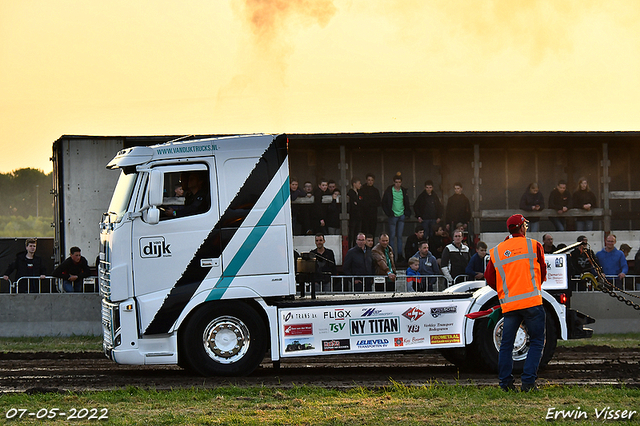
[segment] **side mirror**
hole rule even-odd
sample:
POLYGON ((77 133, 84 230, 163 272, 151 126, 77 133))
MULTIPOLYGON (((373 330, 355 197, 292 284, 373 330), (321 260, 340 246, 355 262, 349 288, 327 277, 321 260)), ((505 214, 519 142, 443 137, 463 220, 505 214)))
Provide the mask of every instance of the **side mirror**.
POLYGON ((150 208, 146 210, 147 211, 143 213, 144 217, 143 216, 144 221, 148 223, 153 225, 159 223, 160 219, 160 211, 157 207, 153 206, 150 207, 150 208))
POLYGON ((149 186, 148 199, 149 205, 153 207, 157 206, 162 205, 163 199, 163 173, 159 170, 151 170, 149 180, 149 186))

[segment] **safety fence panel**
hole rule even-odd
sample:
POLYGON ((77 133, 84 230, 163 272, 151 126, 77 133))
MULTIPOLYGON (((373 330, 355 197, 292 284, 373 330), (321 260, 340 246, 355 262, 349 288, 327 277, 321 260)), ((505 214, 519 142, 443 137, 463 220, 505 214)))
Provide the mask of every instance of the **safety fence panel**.
MULTIPOLYGON (((0 294, 38 294, 61 293, 67 293, 63 287, 63 280, 57 277, 47 276, 43 278, 39 276, 32 276, 28 277, 22 277, 16 281, 0 279, 9 285, 0 286, 0 294)), ((96 293, 99 291, 96 277, 89 277, 83 279, 80 293, 96 293)))

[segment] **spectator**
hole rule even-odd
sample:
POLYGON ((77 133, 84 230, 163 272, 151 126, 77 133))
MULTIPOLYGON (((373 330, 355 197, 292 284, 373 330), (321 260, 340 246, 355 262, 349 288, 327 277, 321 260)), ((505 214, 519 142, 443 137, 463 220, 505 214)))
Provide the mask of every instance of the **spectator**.
POLYGON ((328 230, 328 235, 340 235, 341 233, 340 215, 341 209, 341 204, 338 200, 340 196, 340 190, 334 189, 332 193, 332 198, 331 203, 327 205, 327 220, 326 222, 328 230))
POLYGON ((305 196, 306 194, 303 190, 299 188, 299 181, 294 177, 290 177, 290 194, 291 200, 292 222, 294 234, 299 236, 301 224, 301 218, 303 206, 302 205, 293 203, 297 199, 305 196))
MULTIPOLYGON (((595 266, 593 262, 597 262, 594 252, 588 248, 588 240, 586 236, 582 235, 577 238, 577 242, 581 242, 583 243, 573 250, 570 255, 568 260, 569 272, 572 277, 580 277, 582 274, 587 272, 595 275, 595 266)), ((586 285, 586 281, 580 281, 578 285, 578 290, 584 290, 586 285)))
MULTIPOLYGON (((520 209, 526 212, 534 212, 544 210, 544 198, 539 191, 538 184, 534 182, 530 184, 527 190, 522 196, 520 202, 520 209)), ((529 232, 539 232, 539 217, 530 217, 529 222, 529 232)))
POLYGON ((209 185, 208 172, 204 171, 197 171, 188 173, 188 192, 185 197, 184 207, 180 209, 175 209, 171 207, 165 207, 165 215, 172 217, 184 217, 198 214, 206 212, 209 208, 211 204, 211 199, 209 185))
POLYGON ((410 217, 411 212, 409 200, 406 188, 402 187, 402 177, 399 172, 393 178, 394 184, 390 186, 385 190, 382 201, 382 207, 388 218, 388 221, 391 247, 396 251, 397 259, 399 262, 404 260, 402 250, 403 250, 402 239, 404 228, 405 219, 410 217))
POLYGON ((615 248, 616 240, 616 235, 611 234, 606 237, 604 248, 596 254, 597 259, 606 277, 617 277, 618 279, 623 280, 628 272, 628 266, 623 252, 615 248))
POLYGON ((551 254, 557 250, 556 246, 553 245, 553 237, 549 234, 544 234, 542 239, 543 241, 543 245, 544 253, 547 254, 551 254))
POLYGON ((371 266, 371 262, 367 262, 367 257, 365 253, 365 247, 366 237, 362 232, 356 235, 356 245, 350 249, 348 251, 345 256, 343 264, 343 271, 344 275, 357 276, 373 275, 373 271, 371 266))
MULTIPOLYGON (((4 274, 3 279, 9 281, 9 275, 15 270, 15 281, 18 282, 23 277, 39 277, 41 279, 45 279, 46 270, 40 257, 35 255, 37 247, 37 240, 33 238, 28 238, 25 242, 25 252, 21 252, 17 254, 13 262, 9 264, 4 274)), ((18 283, 17 293, 40 293, 39 280, 35 279, 29 279, 18 283)))
POLYGON ((621 244, 621 245, 619 250, 622 251, 626 258, 628 257, 632 249, 632 247, 625 243, 621 244))
MULTIPOLYGON (((573 208, 580 209, 586 211, 591 211, 591 209, 597 207, 596 197, 592 191, 591 191, 586 178, 583 177, 579 179, 578 189, 574 193, 572 197, 573 208)), ((589 217, 576 217, 576 230, 581 231, 593 231, 593 219, 589 217)))
POLYGON ((365 234, 375 235, 377 226, 378 214, 378 208, 381 203, 380 191, 374 186, 375 176, 371 173, 366 174, 366 184, 361 188, 360 195, 362 196, 363 218, 362 229, 365 234))
POLYGON ((441 259, 443 251, 447 244, 451 242, 449 235, 445 229, 445 225, 441 224, 436 227, 434 234, 430 235, 428 239, 429 245, 433 254, 437 259, 441 259))
POLYGON ((487 254, 487 244, 480 240, 477 245, 477 251, 471 258, 465 269, 468 276, 473 280, 480 280, 484 279, 485 265, 485 258, 487 254))
POLYGON ((359 178, 355 177, 351 179, 351 184, 352 188, 347 193, 348 200, 349 226, 349 245, 351 246, 355 245, 356 234, 362 231, 363 208, 362 197, 360 193, 360 190, 362 186, 359 178))
POLYGON ((467 230, 471 217, 471 212, 470 203, 467 197, 463 193, 463 186, 459 181, 454 184, 454 194, 448 198, 446 209, 446 217, 448 229, 452 232, 456 224, 462 223, 466 231, 467 230))
POLYGON ((366 246, 366 252, 369 253, 374 246, 374 238, 372 234, 366 234, 365 244, 366 246))
POLYGON ((327 191, 329 194, 333 194, 333 192, 337 189, 337 185, 335 181, 335 180, 330 179, 329 181, 328 179, 328 184, 327 191))
POLYGON ((316 248, 309 252, 315 255, 316 262, 316 266, 314 278, 314 282, 316 286, 317 291, 329 292, 331 289, 331 276, 337 274, 336 265, 334 252, 331 249, 324 247, 325 242, 325 238, 323 234, 316 234, 315 239, 316 248))
MULTIPOLYGON (((437 260, 429 250, 429 243, 425 241, 420 241, 418 252, 413 256, 419 260, 419 274, 423 276, 436 276, 443 275, 438 264, 437 260)), ((437 278, 428 278, 428 291, 434 291, 433 285, 437 283, 437 278)), ((427 290, 426 286, 422 285, 417 287, 417 291, 422 292, 427 290)), ((424 284, 423 280, 422 284, 424 284)))
MULTIPOLYGON (((345 256, 343 264, 343 274, 349 276, 354 276, 354 291, 361 291, 363 287, 363 279, 366 281, 366 291, 371 290, 372 282, 372 278, 362 278, 373 274, 372 261, 370 251, 366 247, 366 237, 362 232, 356 235, 356 245, 348 250, 345 256)), ((350 278, 345 278, 345 286, 353 280, 350 278)))
POLYGON ((454 284, 454 280, 459 276, 465 276, 466 274, 465 270, 470 258, 469 247, 468 247, 462 243, 463 235, 462 231, 458 230, 454 231, 452 243, 447 245, 443 251, 441 262, 441 268, 443 273, 450 285, 454 284))
POLYGON ((408 258, 408 267, 406 271, 406 283, 408 292, 415 292, 417 288, 424 286, 423 282, 423 278, 418 275, 420 275, 418 271, 420 265, 420 261, 415 257, 408 258))
POLYGON ((372 249, 372 257, 374 269, 374 273, 377 275, 386 275, 386 286, 387 290, 391 290, 392 285, 395 283, 396 275, 396 270, 393 250, 390 244, 390 240, 388 234, 381 234, 378 244, 372 249))
POLYGON ((438 197, 433 190, 433 183, 431 180, 425 181, 425 190, 419 195, 414 204, 414 209, 418 222, 422 224, 424 230, 427 237, 431 235, 434 231, 435 226, 440 223, 443 213, 443 207, 438 197))
POLYGON ((424 230, 422 225, 418 224, 415 228, 414 234, 410 235, 407 239, 404 250, 404 253, 409 256, 414 253, 418 250, 419 244, 421 241, 425 240, 424 235, 424 230))
POLYGON ((53 271, 52 275, 63 279, 63 287, 64 291, 69 293, 74 292, 83 292, 83 279, 91 275, 87 260, 81 255, 81 248, 73 246, 70 250, 70 256, 66 259, 53 271))
MULTIPOLYGON (((552 191, 549 197, 549 208, 555 211, 557 214, 562 215, 568 211, 571 207, 571 194, 566 190, 567 186, 565 180, 560 180, 557 185, 552 191)), ((555 227, 556 231, 566 231, 566 221, 564 217, 554 217, 552 215, 549 219, 555 227)))
POLYGON ((319 179, 317 188, 313 191, 314 201, 313 210, 311 216, 313 221, 313 225, 312 229, 317 233, 327 233, 326 217, 327 217, 328 204, 323 203, 322 199, 324 195, 330 195, 328 192, 328 181, 323 178, 319 179))

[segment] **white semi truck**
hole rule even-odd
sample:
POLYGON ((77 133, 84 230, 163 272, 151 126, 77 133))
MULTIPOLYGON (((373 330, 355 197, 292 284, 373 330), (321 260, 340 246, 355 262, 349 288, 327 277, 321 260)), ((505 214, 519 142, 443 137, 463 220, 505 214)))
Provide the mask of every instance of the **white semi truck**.
MULTIPOLYGON (((487 328, 487 319, 473 320, 464 316, 497 305, 497 294, 482 281, 467 282, 440 293, 383 293, 328 295, 312 298, 297 296, 289 193, 289 179, 286 135, 258 135, 171 142, 149 147, 137 146, 120 151, 106 168, 122 170, 108 210, 101 221, 99 279, 102 296, 102 316, 105 354, 116 362, 126 364, 177 364, 203 375, 248 375, 260 364, 268 351, 274 364, 290 357, 415 350, 440 350, 449 359, 461 365, 478 364, 495 370, 502 323, 487 328), (185 201, 180 196, 180 187, 191 192, 185 201)), ((547 337, 542 363, 551 359, 558 338, 567 339, 572 333, 581 338, 590 334, 560 301, 567 290, 566 260, 563 254, 546 258, 552 272, 544 287, 557 294, 542 292, 547 313, 547 337)), ((521 328, 514 351, 516 368, 522 364, 528 350, 527 331, 521 328)))

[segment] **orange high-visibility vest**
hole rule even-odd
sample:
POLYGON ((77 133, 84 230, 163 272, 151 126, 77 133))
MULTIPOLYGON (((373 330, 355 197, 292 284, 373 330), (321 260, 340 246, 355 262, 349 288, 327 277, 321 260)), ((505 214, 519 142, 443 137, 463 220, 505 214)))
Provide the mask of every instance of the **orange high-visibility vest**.
POLYGON ((496 288, 503 313, 506 312, 542 305, 541 286, 541 273, 540 266, 537 260, 537 241, 523 237, 514 237, 506 240, 490 250, 490 256, 496 271, 496 288))

